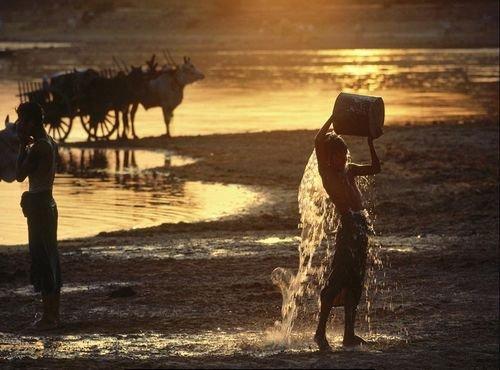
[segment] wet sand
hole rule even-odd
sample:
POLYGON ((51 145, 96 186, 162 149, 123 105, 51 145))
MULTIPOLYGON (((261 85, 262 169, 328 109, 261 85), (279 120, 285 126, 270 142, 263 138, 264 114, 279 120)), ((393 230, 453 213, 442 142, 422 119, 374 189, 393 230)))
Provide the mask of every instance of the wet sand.
MULTIPOLYGON (((266 187, 270 198, 265 207, 256 208, 250 214, 211 222, 168 224, 150 228, 101 234, 97 237, 60 242, 65 285, 62 300, 63 328, 49 333, 19 332, 39 306, 30 293, 28 282, 28 257, 26 248, 0 248, 0 363, 4 366, 107 367, 375 367, 380 368, 405 367, 498 367, 498 120, 497 116, 489 120, 441 123, 436 125, 387 127, 385 135, 375 142, 383 162, 383 172, 375 178, 374 192, 377 238, 385 268, 376 277, 386 285, 373 299, 370 313, 371 333, 364 318, 367 308, 364 302, 360 307, 359 332, 370 340, 368 348, 347 351, 340 347, 342 313, 338 312, 329 332, 335 348, 331 354, 319 354, 311 342, 314 320, 311 313, 300 315, 292 347, 275 349, 265 339, 265 333, 280 316, 281 295, 271 282, 270 273, 276 266, 296 268, 298 228, 297 190, 305 164, 312 149, 313 131, 294 131, 173 138, 169 140, 163 137, 113 143, 117 146, 163 148, 198 159, 195 163, 175 169, 175 175, 189 180, 212 181, 266 187)), ((354 161, 367 160, 369 153, 363 140, 348 138, 354 161)))

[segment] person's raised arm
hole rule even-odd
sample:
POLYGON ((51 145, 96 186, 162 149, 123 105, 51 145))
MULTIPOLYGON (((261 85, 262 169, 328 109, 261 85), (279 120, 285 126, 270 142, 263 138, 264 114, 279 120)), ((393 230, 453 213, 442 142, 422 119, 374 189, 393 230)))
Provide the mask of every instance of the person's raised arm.
POLYGON ((381 169, 380 162, 374 147, 373 142, 373 138, 368 136, 368 144, 370 149, 371 159, 371 165, 365 165, 349 164, 349 171, 355 176, 361 176, 372 175, 380 173, 381 169))
POLYGON ((26 146, 22 143, 20 143, 19 148, 18 155, 16 163, 16 181, 21 182, 26 178, 28 174, 26 170, 26 164, 28 155, 28 151, 27 146, 26 146))
POLYGON ((320 169, 326 165, 328 160, 327 156, 326 143, 326 136, 328 132, 333 121, 333 115, 328 118, 328 119, 321 128, 318 132, 315 138, 315 147, 317 159, 318 161, 318 165, 320 169))
POLYGON ((30 151, 25 143, 21 143, 19 147, 19 152, 16 165, 16 180, 20 182, 24 181, 28 175, 37 169, 39 162, 40 157, 47 155, 47 148, 39 143, 35 143, 30 151))

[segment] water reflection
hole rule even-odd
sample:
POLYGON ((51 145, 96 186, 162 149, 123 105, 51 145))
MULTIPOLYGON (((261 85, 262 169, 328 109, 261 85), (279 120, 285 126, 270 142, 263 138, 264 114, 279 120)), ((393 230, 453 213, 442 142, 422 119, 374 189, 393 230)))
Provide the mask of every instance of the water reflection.
POLYGON ((240 79, 263 84, 274 84, 285 81, 305 82, 320 81, 326 82, 336 89, 357 88, 368 89, 370 80, 379 81, 378 88, 395 89, 420 88, 425 81, 429 87, 449 90, 488 76, 492 82, 499 81, 498 49, 338 49, 332 50, 246 51, 221 51, 216 54, 222 57, 222 61, 208 68, 209 73, 217 77, 223 74, 226 81, 231 80, 235 82, 240 79))
MULTIPOLYGON (((247 212, 252 203, 258 204, 263 201, 259 194, 244 186, 186 181, 175 176, 175 167, 193 163, 192 159, 161 151, 61 148, 58 163, 58 174, 55 181, 54 193, 59 209, 59 235, 61 239, 73 237, 90 236, 103 231, 144 227, 155 225, 165 222, 194 222, 214 219, 233 214, 247 212)), ((4 216, 0 216, 0 244, 18 244, 27 242, 26 223, 19 206, 19 201, 22 191, 27 190, 27 182, 9 184, 0 182, 0 202, 4 208, 4 216)))
POLYGON ((7 41, 0 41, 0 50, 15 50, 36 49, 40 49, 61 48, 67 48, 73 45, 72 44, 63 42, 29 42, 7 41))
POLYGON ((64 147, 59 149, 58 158, 58 173, 64 173, 71 174, 76 177, 95 177, 119 174, 144 173, 148 170, 161 167, 168 168, 188 165, 194 163, 195 159, 177 155, 171 152, 148 150, 126 149, 79 148, 68 148, 64 147))
POLYGON ((165 185, 173 193, 182 196, 182 187, 179 187, 180 181, 171 173, 164 170, 195 163, 194 159, 180 156, 169 153, 144 150, 116 149, 61 148, 58 157, 58 173, 81 179, 99 179, 105 181, 111 181, 123 188, 138 191, 147 191, 165 189, 165 185))

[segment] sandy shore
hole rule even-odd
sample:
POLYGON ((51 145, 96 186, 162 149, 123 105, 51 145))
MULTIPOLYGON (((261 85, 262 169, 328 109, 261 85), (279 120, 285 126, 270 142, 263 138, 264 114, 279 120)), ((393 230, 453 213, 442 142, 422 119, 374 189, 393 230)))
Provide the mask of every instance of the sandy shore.
MULTIPOLYGON (((384 136, 375 142, 383 162, 383 172, 375 178, 374 191, 376 226, 384 268, 376 277, 385 285, 373 299, 370 313, 371 333, 365 320, 361 320, 359 331, 372 342, 365 350, 346 351, 340 347, 341 313, 331 323, 334 351, 326 356, 316 352, 311 339, 314 321, 311 313, 300 316, 292 347, 287 349, 273 348, 265 339, 265 333, 280 316, 281 296, 269 279, 271 271, 278 266, 295 268, 297 264, 297 190, 306 161, 312 149, 313 131, 297 131, 173 138, 169 140, 163 137, 112 143, 118 146, 170 149, 200 159, 196 163, 176 170, 176 175, 191 179, 263 186, 273 189, 269 207, 241 217, 200 224, 165 224, 154 228, 108 233, 92 238, 60 242, 65 283, 62 310, 65 327, 50 333, 18 332, 30 320, 38 305, 28 287, 28 257, 25 249, 0 250, 0 363, 4 366, 107 367, 347 367, 498 367, 498 119, 439 125, 388 127, 384 136)), ((367 161, 369 153, 363 140, 348 139, 354 161, 367 161)), ((368 308, 362 303, 359 317, 364 317, 368 308)))

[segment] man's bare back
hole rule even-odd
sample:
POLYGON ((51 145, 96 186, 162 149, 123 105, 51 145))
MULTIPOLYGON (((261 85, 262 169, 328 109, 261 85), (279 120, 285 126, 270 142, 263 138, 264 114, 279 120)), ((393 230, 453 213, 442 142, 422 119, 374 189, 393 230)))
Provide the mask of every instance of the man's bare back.
POLYGON ((328 130, 333 120, 333 115, 327 121, 316 137, 315 142, 315 147, 319 171, 324 187, 330 198, 341 214, 350 211, 359 211, 364 209, 362 197, 355 180, 355 176, 361 176, 372 175, 380 172, 380 163, 373 147, 372 139, 368 137, 368 143, 370 148, 372 159, 372 165, 360 165, 352 163, 347 163, 348 155, 347 147, 341 138, 333 133, 329 135, 328 130))

